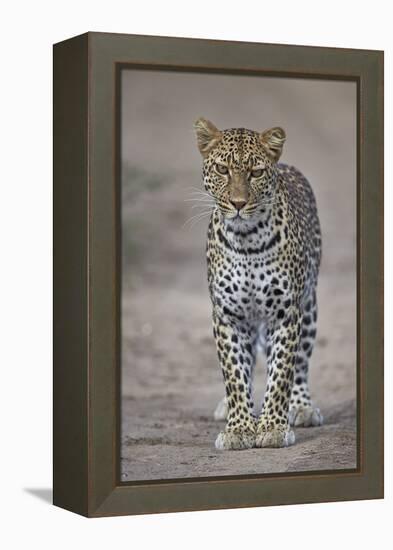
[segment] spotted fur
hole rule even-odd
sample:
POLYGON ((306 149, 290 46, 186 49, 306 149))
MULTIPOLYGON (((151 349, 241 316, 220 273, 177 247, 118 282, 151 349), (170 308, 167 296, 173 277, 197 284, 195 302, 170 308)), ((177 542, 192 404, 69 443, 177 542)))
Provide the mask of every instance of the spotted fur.
POLYGON ((216 439, 217 449, 241 449, 255 447, 281 447, 294 444, 295 436, 289 425, 317 426, 323 423, 322 414, 312 403, 308 386, 308 366, 316 335, 317 308, 316 291, 321 254, 321 235, 315 199, 309 183, 296 168, 278 163, 285 139, 285 132, 279 127, 261 133, 241 128, 220 131, 210 122, 202 118, 195 123, 198 145, 203 158, 203 179, 206 191, 214 200, 207 241, 208 280, 213 313, 213 331, 227 395, 216 410, 216 418, 226 418, 226 426, 216 439), (268 379, 261 412, 255 416, 252 392, 252 380, 258 344, 263 348, 267 359, 268 379))

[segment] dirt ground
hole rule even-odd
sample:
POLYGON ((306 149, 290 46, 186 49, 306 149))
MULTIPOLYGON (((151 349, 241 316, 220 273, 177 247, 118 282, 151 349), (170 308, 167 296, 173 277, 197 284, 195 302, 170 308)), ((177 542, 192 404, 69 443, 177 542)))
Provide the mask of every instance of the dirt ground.
MULTIPOLYGON (((225 423, 213 421, 213 410, 225 393, 212 336, 210 303, 207 290, 205 252, 207 218, 195 224, 183 225, 196 212, 186 200, 194 188, 201 188, 200 163, 191 132, 183 142, 179 136, 174 138, 179 145, 178 155, 182 160, 174 171, 163 165, 158 171, 154 158, 139 164, 125 158, 123 169, 123 228, 121 470, 122 481, 203 477, 356 468, 356 309, 354 183, 352 150, 344 140, 353 131, 351 119, 343 115, 327 122, 322 112, 320 121, 315 120, 317 109, 312 118, 315 128, 326 126, 323 132, 314 136, 316 154, 310 162, 302 144, 291 141, 282 161, 294 162, 309 178, 316 192, 321 219, 324 250, 318 291, 319 307, 318 335, 311 364, 310 385, 314 402, 320 407, 326 421, 321 428, 295 428, 296 444, 289 448, 220 452, 214 449, 214 439, 225 423), (330 165, 340 166, 339 177, 331 180, 330 165)), ((134 97, 124 109, 125 127, 143 119, 143 129, 146 125, 144 102, 151 106, 146 96, 138 104, 134 97)), ((265 381, 264 362, 260 360, 256 370, 255 404, 261 406, 265 381)), ((317 89, 317 103, 329 106, 334 88, 327 90, 325 100, 321 95, 322 87, 317 89)), ((142 137, 142 144, 124 142, 124 147, 134 147, 136 158, 142 158, 145 150, 142 137)), ((349 104, 351 97, 344 88, 337 88, 339 101, 349 104)), ((193 115, 185 113, 184 124, 190 125, 193 115)), ((157 115, 162 120, 164 111, 155 106, 157 115)), ((151 89, 145 82, 140 85, 142 90, 151 89)), ((215 96, 210 89, 209 102, 215 96)), ((291 121, 288 113, 289 135, 291 121)), ((187 134, 180 128, 179 135, 187 134)), ((298 115, 304 121, 304 112, 298 115)))

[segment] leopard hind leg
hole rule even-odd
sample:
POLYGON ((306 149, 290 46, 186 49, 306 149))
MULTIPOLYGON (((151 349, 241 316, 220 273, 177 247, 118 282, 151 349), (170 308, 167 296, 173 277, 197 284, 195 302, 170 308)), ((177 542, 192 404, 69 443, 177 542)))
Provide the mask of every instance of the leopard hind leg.
POLYGON ((309 363, 312 353, 316 336, 317 312, 317 304, 315 290, 306 301, 304 306, 299 347, 296 358, 294 382, 290 401, 289 412, 289 423, 293 426, 301 426, 305 427, 318 426, 323 425, 323 417, 319 408, 315 407, 311 399, 308 381, 309 369, 309 363))

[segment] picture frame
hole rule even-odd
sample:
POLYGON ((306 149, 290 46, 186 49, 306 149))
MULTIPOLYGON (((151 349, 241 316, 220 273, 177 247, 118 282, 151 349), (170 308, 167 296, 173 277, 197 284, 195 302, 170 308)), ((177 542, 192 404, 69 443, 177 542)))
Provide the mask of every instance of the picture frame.
POLYGON ((383 498, 383 51, 218 41, 89 32, 54 45, 54 321, 53 496, 54 504, 76 513, 91 517, 367 499, 383 498), (127 484, 121 482, 119 469, 120 347, 120 192, 119 78, 123 68, 129 66, 155 70, 351 81, 357 84, 357 321, 358 468, 350 471, 291 473, 226 478, 137 481, 127 484))

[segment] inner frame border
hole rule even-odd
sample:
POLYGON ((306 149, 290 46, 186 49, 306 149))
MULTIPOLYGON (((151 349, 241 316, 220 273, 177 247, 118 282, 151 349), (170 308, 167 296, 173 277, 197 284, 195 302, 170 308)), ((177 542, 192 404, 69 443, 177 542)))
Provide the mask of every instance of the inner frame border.
POLYGON ((116 434, 115 449, 116 476, 115 481, 116 486, 132 487, 190 483, 215 481, 279 479, 292 478, 315 478, 344 475, 361 475, 364 470, 363 444, 364 410, 362 406, 364 393, 364 379, 361 361, 361 326, 360 322, 361 304, 360 278, 361 258, 360 188, 361 182, 361 137, 362 133, 361 120, 361 77, 356 75, 324 74, 291 71, 257 70, 235 68, 211 67, 128 62, 114 62, 114 121, 113 136, 114 158, 114 193, 115 215, 115 258, 116 266, 115 299, 116 308, 115 321, 115 337, 116 415, 115 430, 116 434), (357 467, 352 469, 330 469, 293 472, 260 474, 249 474, 197 477, 121 481, 121 381, 121 308, 122 286, 122 221, 121 194, 122 190, 121 173, 121 106, 121 88, 123 71, 140 70, 159 72, 206 74, 279 78, 352 82, 356 84, 356 236, 356 441, 356 455, 357 467))

